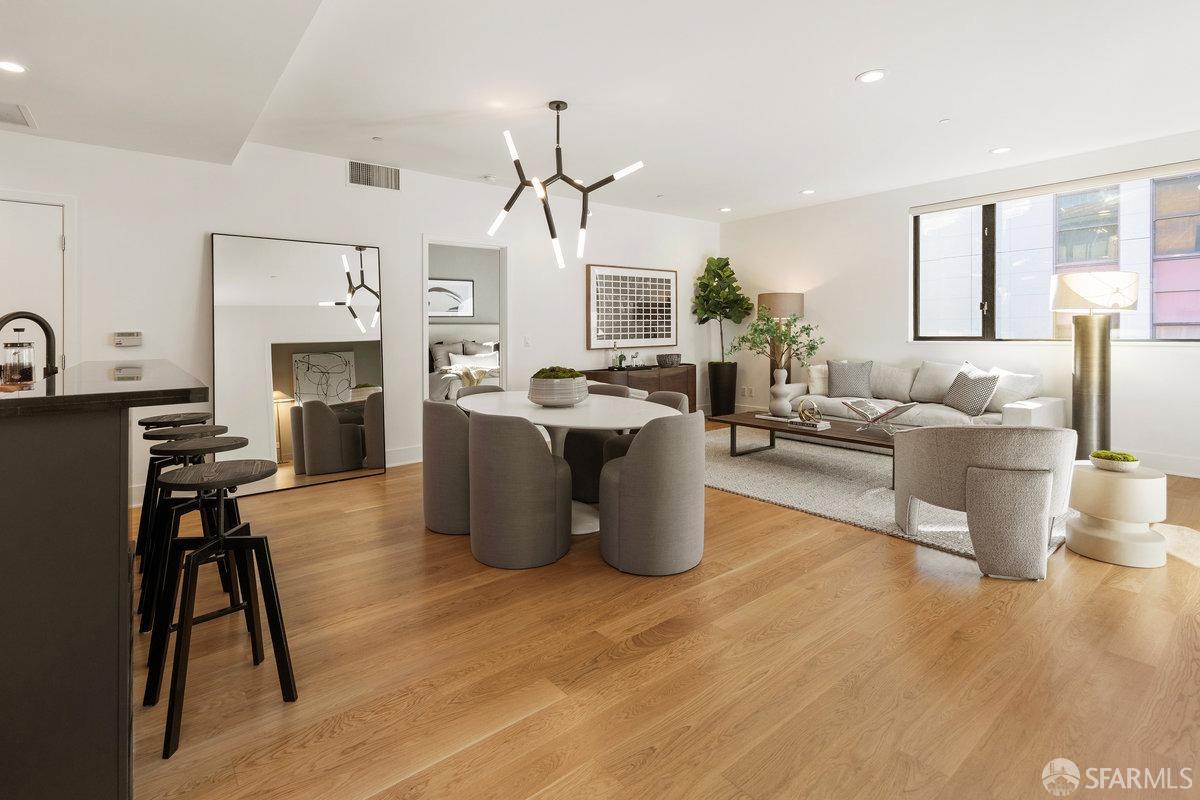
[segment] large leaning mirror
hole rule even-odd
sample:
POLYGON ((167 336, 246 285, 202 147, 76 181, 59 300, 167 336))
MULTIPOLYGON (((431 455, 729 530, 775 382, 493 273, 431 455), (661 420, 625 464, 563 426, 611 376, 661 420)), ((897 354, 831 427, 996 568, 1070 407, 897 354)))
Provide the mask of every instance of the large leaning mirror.
POLYGON ((270 491, 376 474, 384 470, 385 458, 381 299, 378 247, 301 241, 213 233, 212 250, 214 350, 214 422, 229 427, 229 434, 247 437, 249 446, 223 454, 222 458, 262 458, 280 463, 276 476, 240 490, 244 493, 270 491))

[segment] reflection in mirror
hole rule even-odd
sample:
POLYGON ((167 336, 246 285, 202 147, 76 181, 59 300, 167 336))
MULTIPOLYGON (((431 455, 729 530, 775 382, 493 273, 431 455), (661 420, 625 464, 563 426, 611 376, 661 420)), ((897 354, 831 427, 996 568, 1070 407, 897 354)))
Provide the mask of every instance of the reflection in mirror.
POLYGON ((216 234, 212 235, 214 324, 214 422, 229 427, 229 434, 247 437, 249 446, 222 455, 222 459, 261 458, 279 462, 279 472, 270 479, 242 488, 242 493, 268 491, 381 473, 385 462, 381 301, 378 248, 370 247, 216 234))

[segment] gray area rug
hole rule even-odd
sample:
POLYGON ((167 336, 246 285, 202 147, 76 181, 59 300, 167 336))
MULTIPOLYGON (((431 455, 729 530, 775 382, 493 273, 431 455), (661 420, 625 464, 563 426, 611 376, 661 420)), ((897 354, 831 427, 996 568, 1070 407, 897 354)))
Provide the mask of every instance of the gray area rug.
MULTIPOLYGON (((894 494, 891 488, 891 456, 779 438, 775 449, 735 458, 728 455, 729 431, 715 430, 706 433, 705 481, 708 486, 875 531, 974 560, 974 551, 967 531, 965 514, 922 503, 917 529, 904 534, 894 522, 894 494)), ((739 450, 767 444, 767 432, 739 427, 739 450)), ((1065 542, 1065 517, 1056 521, 1048 552, 1052 553, 1065 542)))

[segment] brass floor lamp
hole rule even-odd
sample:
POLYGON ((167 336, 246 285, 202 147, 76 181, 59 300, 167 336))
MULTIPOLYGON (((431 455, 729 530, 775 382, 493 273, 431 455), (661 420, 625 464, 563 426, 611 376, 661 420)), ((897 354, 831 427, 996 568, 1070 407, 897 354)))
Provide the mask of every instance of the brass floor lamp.
POLYGON ((1137 309, 1139 273, 1115 271, 1061 273, 1055 276, 1052 310, 1058 312, 1078 312, 1073 318, 1074 344, 1074 361, 1072 385, 1072 427, 1078 432, 1077 459, 1086 459, 1093 450, 1110 448, 1110 362, 1112 314, 1137 309))

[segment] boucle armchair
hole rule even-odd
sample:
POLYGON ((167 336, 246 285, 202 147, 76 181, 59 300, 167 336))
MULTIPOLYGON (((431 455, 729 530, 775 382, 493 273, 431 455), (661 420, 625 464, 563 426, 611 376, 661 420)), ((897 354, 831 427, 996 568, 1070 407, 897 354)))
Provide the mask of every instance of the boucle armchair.
POLYGON ((329 405, 319 400, 309 400, 291 410, 293 437, 293 448, 297 474, 317 475, 358 469, 362 468, 364 454, 362 425, 355 423, 343 423, 329 405))
POLYGON ((966 513, 968 528, 980 571, 987 576, 1041 580, 1046 577, 1048 547, 1054 519, 1067 512, 1077 434, 1072 429, 1023 427, 939 426, 900 431, 894 437, 895 522, 905 532, 917 524, 920 501, 966 513))
POLYGON ((636 434, 626 454, 604 464, 600 482, 600 551, 605 561, 621 571, 641 575, 667 575, 686 571, 696 566, 702 558, 704 545, 704 416, 702 412, 653 419, 636 434))

